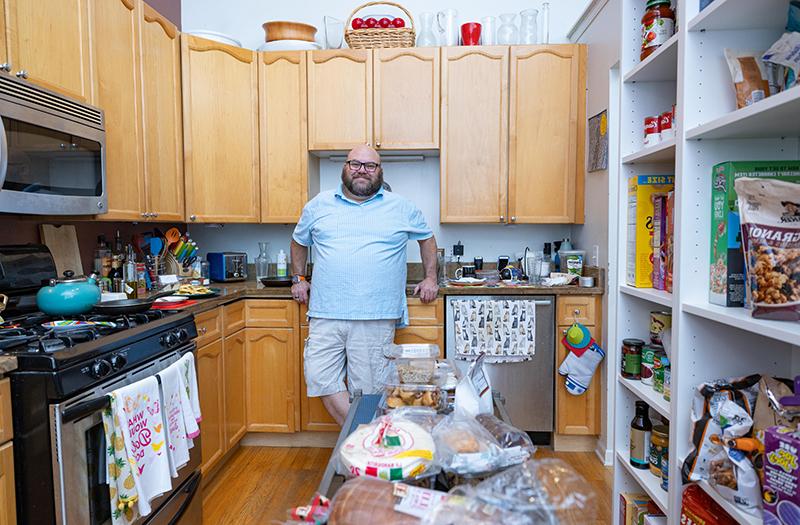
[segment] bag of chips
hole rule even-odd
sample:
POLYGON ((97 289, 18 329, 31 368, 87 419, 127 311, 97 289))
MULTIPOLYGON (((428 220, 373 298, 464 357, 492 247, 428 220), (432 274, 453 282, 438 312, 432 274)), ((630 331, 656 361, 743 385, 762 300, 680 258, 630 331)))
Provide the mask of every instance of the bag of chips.
POLYGON ((769 96, 770 92, 767 73, 761 57, 763 52, 739 51, 725 48, 725 55, 735 87, 737 103, 737 109, 749 106, 769 96))

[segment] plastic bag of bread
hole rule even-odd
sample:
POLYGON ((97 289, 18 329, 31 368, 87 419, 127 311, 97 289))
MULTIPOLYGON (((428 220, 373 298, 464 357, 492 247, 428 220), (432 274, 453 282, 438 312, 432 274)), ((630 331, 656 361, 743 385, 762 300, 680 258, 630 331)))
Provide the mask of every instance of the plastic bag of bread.
POLYGON ((597 495, 587 480, 563 460, 552 458, 530 460, 492 476, 470 489, 466 489, 468 493, 484 502, 505 510, 527 516, 533 523, 584 524, 595 524, 597 517, 597 495))
POLYGON ((501 466, 501 450, 495 438, 475 420, 458 414, 449 414, 432 430, 438 455, 437 459, 439 464, 444 471, 459 474, 479 474, 493 471, 501 466))
MULTIPOLYGON (((436 448, 430 430, 434 420, 426 420, 416 412, 407 412, 405 417, 401 414, 383 416, 366 425, 361 425, 348 436, 336 452, 338 460, 338 472, 349 477, 358 476, 370 476, 392 481, 411 479, 436 472, 434 458, 436 448), (417 417, 409 417, 414 413, 417 417)), ((435 415, 428 411, 428 417, 435 415)))
POLYGON ((419 518, 399 512, 395 510, 396 499, 393 493, 393 488, 395 484, 375 478, 359 477, 350 480, 343 484, 336 493, 332 501, 332 510, 328 521, 329 525, 370 525, 375 524, 416 525, 420 523, 419 518))
POLYGON ((530 525, 539 524, 523 514, 496 507, 477 498, 451 491, 451 495, 434 507, 432 511, 422 519, 422 525, 530 525))
POLYGON ((501 466, 509 466, 521 463, 534 456, 536 449, 527 433, 508 424, 491 414, 479 414, 475 419, 496 439, 502 450, 501 461, 501 466))

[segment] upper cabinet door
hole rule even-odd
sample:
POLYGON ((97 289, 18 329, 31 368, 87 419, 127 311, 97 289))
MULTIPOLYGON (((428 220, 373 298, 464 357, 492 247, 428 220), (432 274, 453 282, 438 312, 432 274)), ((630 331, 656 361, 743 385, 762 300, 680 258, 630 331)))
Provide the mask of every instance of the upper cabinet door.
POLYGON ((573 44, 511 47, 509 183, 509 212, 513 223, 564 223, 583 222, 584 133, 585 119, 585 75, 586 55, 584 46, 573 44))
POLYGON ((139 10, 134 0, 88 0, 91 24, 91 41, 95 81, 92 102, 104 110, 106 127, 106 191, 108 198, 108 213, 99 217, 103 219, 140 220, 145 216, 142 129, 141 123, 139 60, 139 10))
POLYGON ((441 213, 440 221, 444 223, 489 223, 506 222, 507 211, 508 107, 508 66, 509 48, 501 46, 442 47, 442 73, 440 183, 441 213))
POLYGON ((257 57, 253 51, 183 34, 181 34, 184 137, 184 163, 186 190, 186 213, 190 221, 227 223, 259 222, 259 215, 258 86, 257 57))
POLYGON ((141 43, 142 102, 144 129, 144 169, 147 200, 147 211, 160 221, 184 221, 183 132, 181 101, 181 77, 179 32, 176 27, 142 0, 138 0, 142 10, 141 43))
POLYGON ((308 158, 307 135, 306 53, 301 51, 261 53, 259 63, 259 100, 261 155, 261 222, 293 223, 298 221, 308 197, 308 179, 307 170, 308 158))
POLYGON ((91 74, 87 0, 5 0, 7 12, 9 53, 12 73, 24 72, 30 81, 84 102, 90 102, 91 92, 91 74))
POLYGON ((343 50, 310 51, 308 66, 308 149, 313 150, 346 150, 360 144, 372 144, 372 50, 343 50))
POLYGON ((374 84, 375 96, 374 119, 374 138, 376 148, 383 150, 428 149, 439 149, 440 65, 440 50, 436 48, 409 48, 407 49, 374 49, 374 84))

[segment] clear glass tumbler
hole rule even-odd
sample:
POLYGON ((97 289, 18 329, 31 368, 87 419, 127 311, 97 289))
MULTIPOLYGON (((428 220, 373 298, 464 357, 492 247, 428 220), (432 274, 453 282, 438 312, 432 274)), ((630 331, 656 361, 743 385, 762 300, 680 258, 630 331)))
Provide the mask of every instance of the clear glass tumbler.
POLYGON ((270 261, 268 252, 269 246, 269 242, 259 242, 259 255, 255 260, 256 278, 259 283, 262 278, 269 278, 269 263, 270 261))
POLYGON ((539 42, 538 35, 538 10, 533 8, 520 11, 520 44, 536 44, 539 42))

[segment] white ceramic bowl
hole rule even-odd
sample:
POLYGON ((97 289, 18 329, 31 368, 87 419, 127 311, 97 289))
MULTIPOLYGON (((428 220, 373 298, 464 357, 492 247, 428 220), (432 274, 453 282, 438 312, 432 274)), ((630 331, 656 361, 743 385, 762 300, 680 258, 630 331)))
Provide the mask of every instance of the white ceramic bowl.
POLYGON ((317 50, 322 48, 319 43, 297 40, 275 40, 277 41, 268 42, 263 44, 256 49, 259 51, 277 51, 300 50, 317 50))
POLYGON ((221 33, 212 31, 202 30, 197 30, 193 31, 186 31, 186 33, 195 36, 212 40, 226 44, 235 46, 242 47, 242 45, 240 41, 228 35, 221 33))

